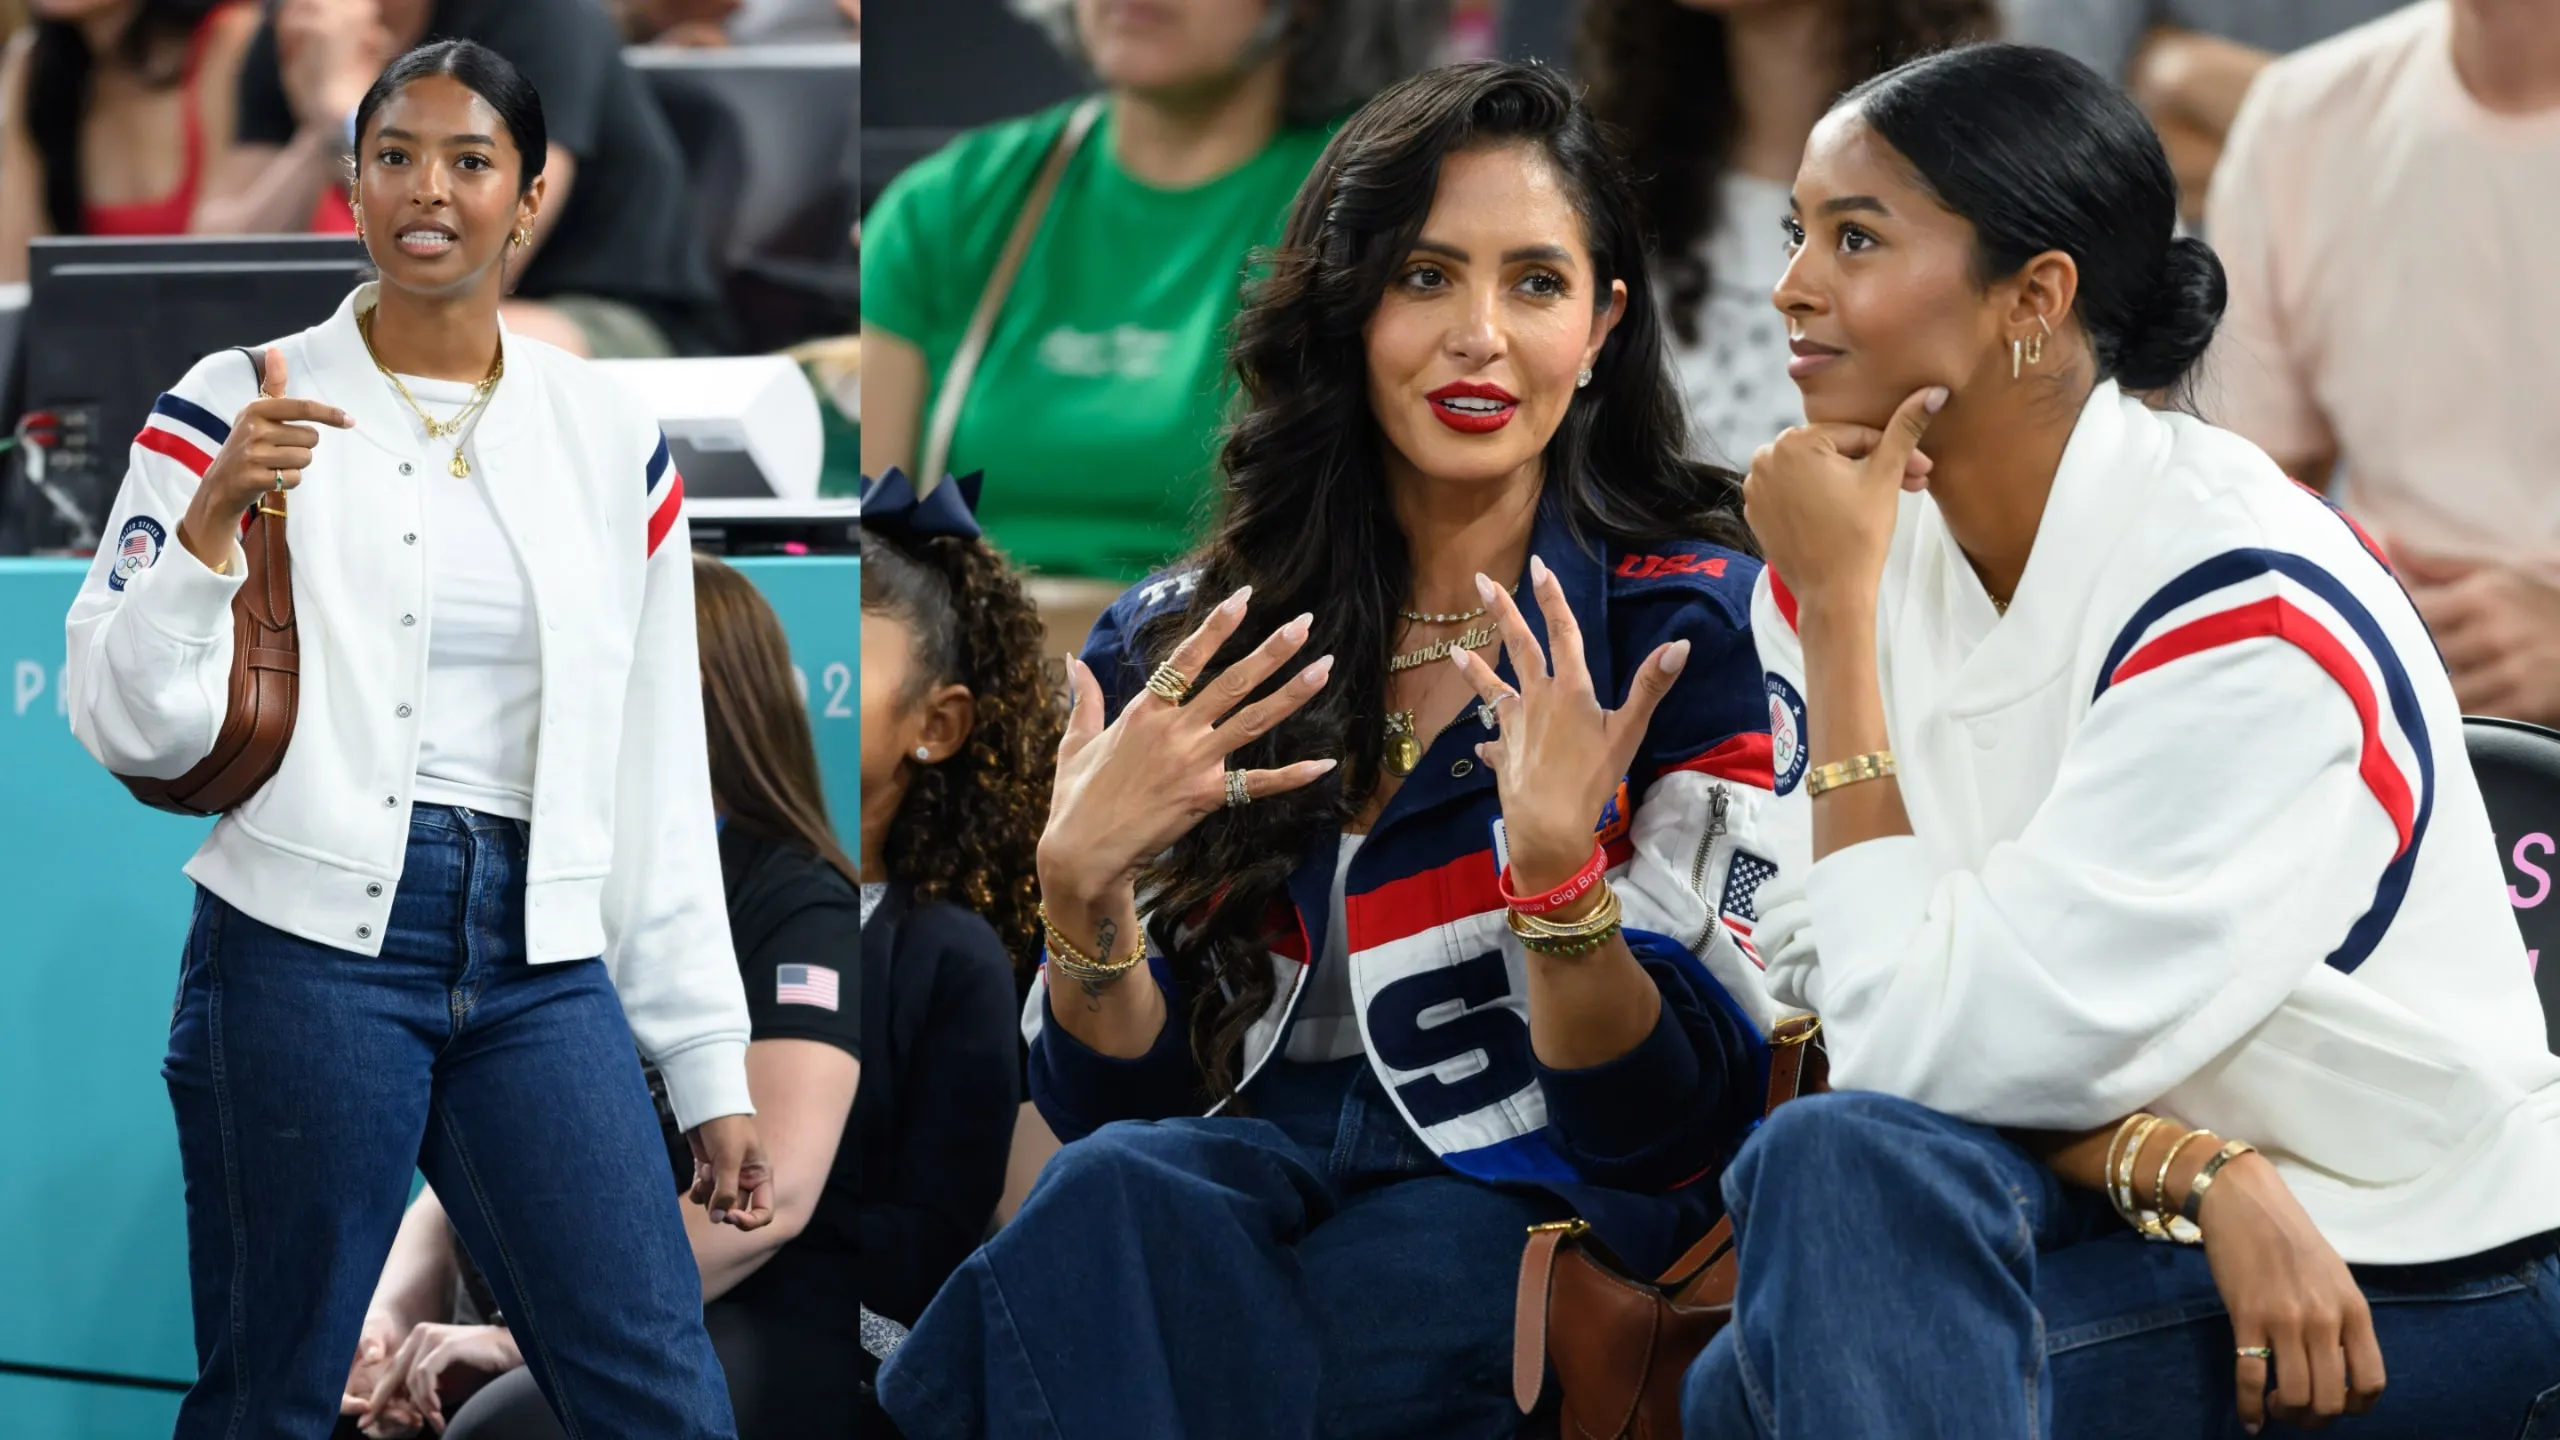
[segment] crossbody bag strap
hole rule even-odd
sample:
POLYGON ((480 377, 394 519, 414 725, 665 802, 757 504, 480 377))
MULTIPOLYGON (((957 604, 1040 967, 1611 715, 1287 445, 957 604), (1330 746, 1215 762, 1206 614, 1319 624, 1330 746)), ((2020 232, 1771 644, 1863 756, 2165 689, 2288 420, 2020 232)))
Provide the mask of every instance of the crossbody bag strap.
POLYGON ((1054 142, 1026 199, 944 375, 930 419, 916 483, 919 496, 940 483, 946 472, 951 444, 974 377, 999 314, 1066 169, 1102 113, 1106 100, 1096 95, 1079 104, 1054 142))

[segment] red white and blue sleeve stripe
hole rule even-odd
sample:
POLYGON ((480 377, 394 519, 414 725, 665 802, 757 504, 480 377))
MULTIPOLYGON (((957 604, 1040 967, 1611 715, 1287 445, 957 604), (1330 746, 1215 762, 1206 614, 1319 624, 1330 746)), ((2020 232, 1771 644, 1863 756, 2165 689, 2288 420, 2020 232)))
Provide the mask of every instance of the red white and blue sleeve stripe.
POLYGON ((2173 676, 2179 660, 2248 641, 2273 638, 2311 658, 2358 717, 2362 733, 2357 772, 2397 835, 2396 850, 2377 883, 2374 902, 2326 963, 2350 973, 2372 952, 2403 902, 2427 828, 2434 798, 2434 758, 2429 735, 2411 680, 2389 637, 2364 604, 2335 575, 2299 555, 2264 549, 2240 549, 2201 562, 2165 586, 2141 607, 2112 643, 2097 680, 2093 703, 2123 683, 2157 672, 2173 676))
POLYGON ((135 443, 143 448, 175 461, 201 480, 217 452, 228 439, 231 427, 211 412, 175 393, 163 393, 157 398, 135 443))
POLYGON ((673 463, 666 439, 661 433, 647 466, 646 491, 648 498, 648 518, 646 536, 646 553, 652 558, 682 512, 684 491, 682 476, 673 463))

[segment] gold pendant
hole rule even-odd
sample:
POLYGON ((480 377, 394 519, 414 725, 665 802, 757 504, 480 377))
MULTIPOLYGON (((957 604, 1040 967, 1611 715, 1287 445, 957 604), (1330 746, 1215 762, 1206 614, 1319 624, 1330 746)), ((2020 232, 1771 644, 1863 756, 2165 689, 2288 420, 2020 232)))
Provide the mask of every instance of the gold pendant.
POLYGON ((1389 774, 1400 779, 1411 775, 1422 759, 1422 747, 1414 730, 1415 717, 1412 711, 1398 711, 1387 718, 1388 737, 1382 762, 1389 774))
POLYGON ((448 470, 454 478, 461 479, 469 478, 471 471, 470 466, 461 449, 457 448, 453 454, 448 470))

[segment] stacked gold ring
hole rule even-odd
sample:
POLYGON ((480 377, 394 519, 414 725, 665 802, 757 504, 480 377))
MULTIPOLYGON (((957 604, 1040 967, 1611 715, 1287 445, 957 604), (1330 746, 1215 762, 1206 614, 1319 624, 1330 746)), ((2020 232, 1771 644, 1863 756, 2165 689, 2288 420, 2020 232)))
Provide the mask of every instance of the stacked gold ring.
POLYGON ((1171 704, 1178 706, 1185 703, 1193 683, 1169 660, 1160 664, 1150 676, 1145 686, 1146 690, 1171 704))
POLYGON ((1228 769, 1225 774, 1226 805, 1231 808, 1240 808, 1250 803, 1252 799, 1244 771, 1240 769, 1228 769))

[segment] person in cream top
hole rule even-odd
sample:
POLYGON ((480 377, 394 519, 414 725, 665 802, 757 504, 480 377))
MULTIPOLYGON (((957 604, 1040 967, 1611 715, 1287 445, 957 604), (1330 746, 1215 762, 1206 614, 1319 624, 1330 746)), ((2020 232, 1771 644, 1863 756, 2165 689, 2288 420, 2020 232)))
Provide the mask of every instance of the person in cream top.
POLYGON ((576 1433, 709 1440, 734 1431, 641 1061, 656 1065, 698 1162, 692 1199, 743 1230, 768 1223, 773 1189, 747 1087, 748 1010, 727 927, 709 784, 681 479, 645 409, 587 364, 499 325, 507 263, 543 202, 541 102, 505 59, 456 41, 411 51, 382 74, 360 110, 358 188, 364 240, 381 274, 320 325, 267 346, 257 366, 235 351, 207 356, 154 405, 68 629, 72 725, 92 755, 121 775, 181 776, 210 751, 222 721, 233 644, 229 607, 249 564, 233 538, 252 503, 290 510, 300 693, 296 728, 277 774, 216 824, 187 871, 200 887, 166 1062, 185 1174, 200 1374, 180 1409, 177 1435, 324 1434, 372 1381, 347 1365, 415 1171, 424 1170, 495 1289, 548 1400, 576 1433))
POLYGON ((2225 290, 2213 252, 2175 234, 2175 188, 2155 133, 2114 87, 2054 51, 1986 45, 1918 61, 1847 94, 1817 130, 1794 189, 1800 243, 1774 298, 1798 337, 1794 371, 1812 419, 1756 457, 1745 504, 1767 556, 1752 623, 1770 694, 1780 876, 1762 892, 1757 937, 1774 997, 1822 1015, 1836 1090, 1779 1109, 1725 1175, 1741 1256, 1737 1319, 1689 1373, 1691 1436, 2193 1435, 2368 1411, 2357 1434, 2513 1436, 2560 1399, 2560 1088, 2450 684, 2417 612, 2362 534, 2244 439, 2136 397, 2173 393, 2210 342, 2225 290))

